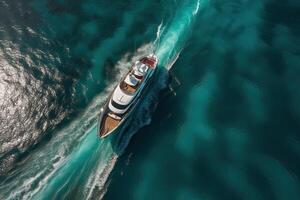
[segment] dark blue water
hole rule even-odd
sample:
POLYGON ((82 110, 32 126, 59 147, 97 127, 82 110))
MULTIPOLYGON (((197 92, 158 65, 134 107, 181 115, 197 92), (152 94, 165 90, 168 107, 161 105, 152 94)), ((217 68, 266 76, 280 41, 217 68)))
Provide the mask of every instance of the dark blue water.
POLYGON ((66 0, 38 1, 1 0, 0 5, 0 78, 0 199, 139 199, 299 199, 300 153, 299 123, 300 119, 300 37, 300 4, 296 1, 279 2, 274 0, 186 1, 92 1, 70 1, 66 0), (129 128, 110 138, 103 140, 98 139, 96 133, 97 116, 108 95, 135 58, 152 51, 156 52, 160 60, 159 66, 160 72, 153 87, 135 114, 129 128), (171 70, 171 76, 166 75, 171 70))

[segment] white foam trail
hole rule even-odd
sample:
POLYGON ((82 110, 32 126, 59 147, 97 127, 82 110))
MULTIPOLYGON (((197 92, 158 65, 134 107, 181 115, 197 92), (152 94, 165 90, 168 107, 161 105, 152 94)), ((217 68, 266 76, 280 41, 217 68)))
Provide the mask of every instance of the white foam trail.
POLYGON ((198 0, 197 3, 196 8, 193 12, 194 17, 197 13, 198 13, 200 5, 200 0, 198 0))
POLYGON ((156 36, 156 38, 154 42, 153 43, 155 47, 157 44, 158 44, 162 34, 165 28, 163 25, 163 20, 159 25, 157 29, 156 36))
MULTIPOLYGON (((118 158, 117 154, 113 154, 109 160, 105 163, 105 165, 98 164, 98 166, 94 173, 96 175, 94 176, 90 176, 88 181, 87 184, 86 190, 87 194, 87 198, 85 199, 91 199, 94 189, 95 188, 97 187, 103 189, 105 186, 107 179, 109 175, 113 169, 118 158)), ((105 193, 105 191, 104 191, 101 193, 105 193)))
POLYGON ((97 118, 99 112, 97 112, 99 105, 103 104, 105 98, 99 98, 91 104, 88 109, 84 113, 81 118, 74 121, 66 128, 58 132, 56 136, 52 141, 45 149, 41 150, 41 154, 35 155, 35 161, 33 161, 26 166, 25 167, 24 172, 21 177, 19 177, 20 182, 24 182, 16 189, 13 190, 9 185, 8 187, 12 189, 12 191, 16 191, 7 196, 6 199, 17 199, 23 196, 25 199, 29 199, 44 187, 53 176, 68 160, 68 151, 70 151, 70 146, 74 143, 78 143, 81 141, 85 131, 89 124, 97 118), (44 169, 40 172, 37 172, 37 175, 31 171, 39 164, 42 169, 44 165, 44 169), (35 185, 37 186, 31 189, 31 185, 35 185), (55 158, 49 161, 50 157, 54 157, 55 158), (79 124, 83 124, 81 128, 79 124), (47 153, 42 153, 45 151, 47 153), (60 142, 63 141, 63 143, 60 142))
POLYGON ((169 70, 167 71, 171 70, 172 67, 176 61, 179 57, 180 56, 181 50, 171 59, 173 60, 169 60, 171 61, 166 65, 166 68, 169 70))
POLYGON ((178 10, 174 18, 163 35, 159 36, 161 41, 157 46, 157 54, 160 59, 160 64, 163 66, 168 66, 168 70, 170 67, 170 62, 174 61, 180 52, 184 45, 187 38, 189 34, 194 20, 199 11, 205 4, 206 0, 197 0, 197 2, 183 2, 182 9, 178 10))
POLYGON ((163 20, 158 27, 157 33, 156 34, 157 38, 159 38, 163 30, 162 28, 163 24, 163 20))

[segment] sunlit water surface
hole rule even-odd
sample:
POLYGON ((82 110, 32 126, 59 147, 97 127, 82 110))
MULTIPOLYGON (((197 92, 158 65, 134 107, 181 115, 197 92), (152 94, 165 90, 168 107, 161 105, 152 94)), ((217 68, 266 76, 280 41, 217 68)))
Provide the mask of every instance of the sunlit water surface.
POLYGON ((300 4, 294 0, 283 2, 272 0, 225 0, 153 1, 149 0, 137 1, 73 1, 63 0, 45 1, 33 0, 27 1, 1 0, 0 8, 0 199, 125 199, 299 199, 300 153, 300 89, 300 37, 300 4), (154 50, 160 61, 155 83, 134 114, 128 127, 110 138, 99 140, 96 133, 97 118, 101 107, 117 82, 130 66, 131 61, 154 50), (169 83, 175 92, 168 89, 169 83))

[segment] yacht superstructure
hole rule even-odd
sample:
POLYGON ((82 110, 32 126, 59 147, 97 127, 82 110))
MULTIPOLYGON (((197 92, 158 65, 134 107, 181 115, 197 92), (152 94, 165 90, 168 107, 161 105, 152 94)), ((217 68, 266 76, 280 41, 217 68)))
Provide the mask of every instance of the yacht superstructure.
POLYGON ((133 64, 130 70, 121 80, 115 88, 109 97, 105 105, 101 110, 98 127, 98 133, 101 138, 103 138, 111 134, 117 130, 126 120, 129 116, 131 112, 137 105, 147 86, 150 82, 150 80, 153 76, 158 62, 157 57, 153 54, 149 55, 141 58, 133 64))

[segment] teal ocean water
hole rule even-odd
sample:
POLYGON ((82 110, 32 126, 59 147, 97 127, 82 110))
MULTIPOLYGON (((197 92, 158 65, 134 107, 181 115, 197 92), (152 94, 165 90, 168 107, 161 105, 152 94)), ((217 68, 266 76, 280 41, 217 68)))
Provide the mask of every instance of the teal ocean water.
POLYGON ((176 199, 180 200, 209 199, 283 199, 300 199, 300 38, 300 3, 295 0, 281 2, 274 0, 162 0, 158 1, 144 0, 115 1, 91 0, 31 0, 27 1, 11 0, 0 0, 0 199, 176 199), (96 132, 97 119, 106 99, 123 74, 127 72, 131 61, 153 51, 159 56, 159 72, 152 87, 135 112, 128 128, 104 140, 98 138, 96 132))

